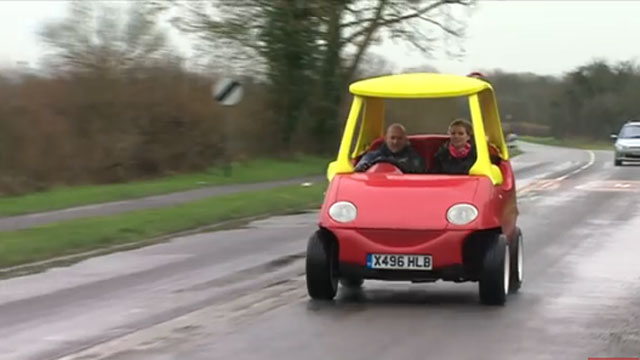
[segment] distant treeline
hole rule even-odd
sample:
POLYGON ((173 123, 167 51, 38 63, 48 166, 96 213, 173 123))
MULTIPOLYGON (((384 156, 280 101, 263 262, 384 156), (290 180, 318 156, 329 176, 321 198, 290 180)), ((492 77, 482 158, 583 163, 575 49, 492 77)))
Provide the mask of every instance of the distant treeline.
POLYGON ((619 131, 621 125, 626 121, 640 119, 640 68, 634 62, 622 62, 611 64, 601 60, 596 60, 572 70, 561 77, 540 76, 535 74, 511 74, 503 72, 494 72, 489 74, 489 78, 497 92, 503 121, 516 132, 532 135, 563 137, 579 137, 597 140, 607 139, 610 133, 619 131))

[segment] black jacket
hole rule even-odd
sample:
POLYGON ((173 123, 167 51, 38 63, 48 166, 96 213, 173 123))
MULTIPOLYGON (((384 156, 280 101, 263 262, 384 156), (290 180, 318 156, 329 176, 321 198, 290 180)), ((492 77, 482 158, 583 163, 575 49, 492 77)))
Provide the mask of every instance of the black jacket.
POLYGON ((432 173, 447 174, 467 174, 477 159, 477 153, 474 145, 472 142, 469 154, 464 158, 456 158, 451 155, 449 151, 449 143, 447 140, 436 152, 434 156, 434 164, 432 173))
POLYGON ((392 153, 388 148, 384 142, 377 150, 369 152, 362 157, 355 168, 355 172, 364 172, 373 165, 376 161, 386 160, 395 165, 404 173, 425 173, 427 168, 424 159, 417 154, 409 144, 403 149, 396 153, 392 153))

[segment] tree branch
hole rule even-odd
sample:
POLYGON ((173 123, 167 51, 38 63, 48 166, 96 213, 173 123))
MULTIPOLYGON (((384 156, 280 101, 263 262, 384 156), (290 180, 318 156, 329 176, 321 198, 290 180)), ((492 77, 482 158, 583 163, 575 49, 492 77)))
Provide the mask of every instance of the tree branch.
POLYGON ((344 29, 348 28, 368 22, 375 20, 375 16, 374 18, 360 18, 361 15, 366 12, 377 11, 377 6, 375 7, 369 7, 362 9, 352 9, 346 10, 354 14, 357 19, 340 25, 341 28, 344 29))
POLYGON ((437 26, 442 30, 446 32, 451 35, 456 36, 456 37, 461 35, 461 34, 454 30, 447 27, 441 23, 433 19, 422 16, 419 16, 419 19, 430 23, 437 26))
MULTIPOLYGON (((445 31, 450 32, 450 29, 446 29, 443 25, 432 20, 427 20, 428 18, 423 17, 424 14, 434 9, 443 5, 454 4, 467 5, 470 1, 460 0, 441 0, 423 8, 407 14, 386 19, 378 19, 377 25, 378 27, 391 25, 396 23, 415 18, 421 18, 422 20, 426 20, 440 27, 445 31)), ((344 40, 344 44, 352 42, 356 39, 364 35, 368 32, 368 26, 363 29, 356 32, 346 39, 344 40)), ((342 26, 353 26, 359 23, 372 22, 378 18, 375 17, 355 22, 348 23, 342 26)))
MULTIPOLYGON (((372 38, 374 33, 379 26, 379 20, 381 17, 386 4, 387 4, 387 0, 379 0, 378 6, 376 10, 376 14, 374 20, 364 29, 365 33, 365 37, 361 43, 351 64, 347 69, 344 79, 351 79, 368 45, 372 38)), ((350 43, 348 42, 343 42, 343 44, 350 43)))

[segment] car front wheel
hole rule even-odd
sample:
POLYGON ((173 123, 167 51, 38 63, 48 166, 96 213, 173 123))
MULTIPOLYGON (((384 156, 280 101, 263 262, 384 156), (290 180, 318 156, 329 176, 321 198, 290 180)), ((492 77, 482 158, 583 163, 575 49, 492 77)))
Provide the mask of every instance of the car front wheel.
POLYGON ((479 282, 479 290, 480 300, 483 304, 492 305, 503 305, 506 301, 509 290, 510 274, 510 252, 505 235, 493 235, 489 246, 485 254, 483 261, 483 266, 479 282))
POLYGON ((338 287, 337 264, 338 264, 337 251, 337 245, 324 230, 318 230, 312 235, 308 241, 306 259, 306 280, 308 293, 311 298, 322 300, 331 300, 335 297, 338 287))

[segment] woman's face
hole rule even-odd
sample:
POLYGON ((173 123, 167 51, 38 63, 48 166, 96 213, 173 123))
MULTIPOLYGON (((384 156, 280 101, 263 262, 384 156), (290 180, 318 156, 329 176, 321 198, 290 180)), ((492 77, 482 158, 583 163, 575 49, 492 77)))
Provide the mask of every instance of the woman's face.
POLYGON ((454 147, 461 148, 470 140, 470 136, 467 132, 465 127, 460 125, 454 125, 449 130, 450 140, 454 147))

